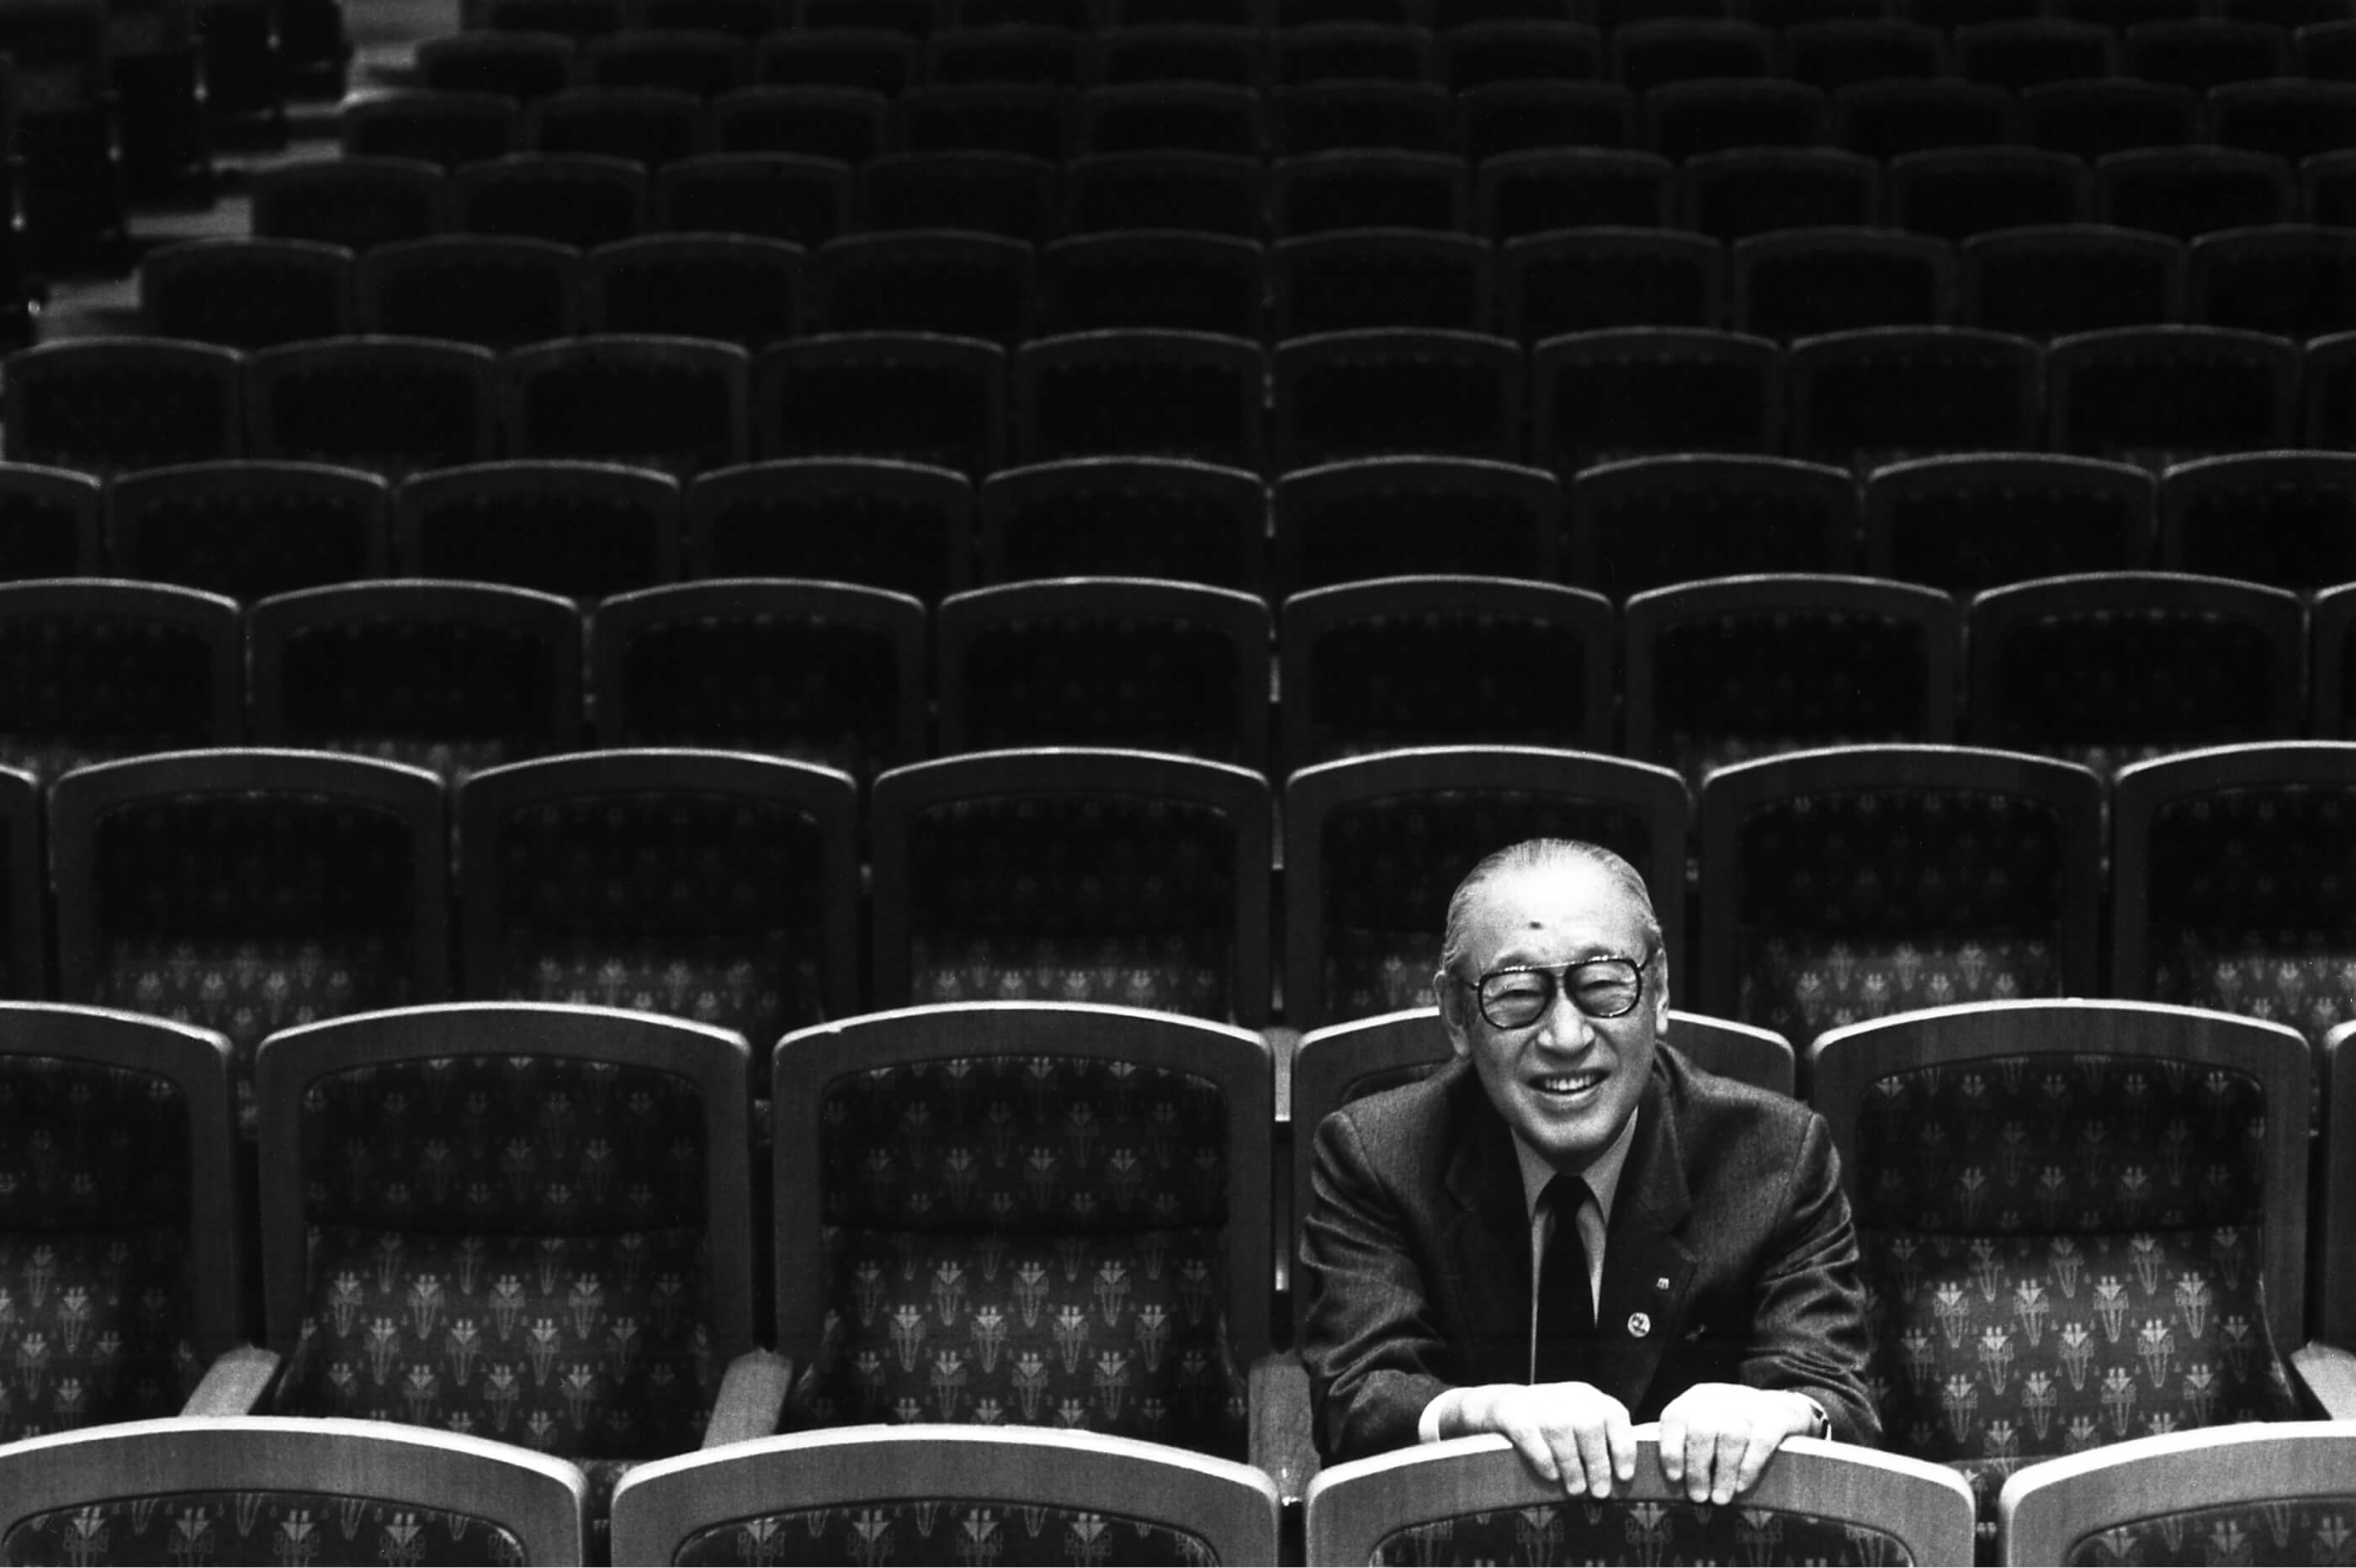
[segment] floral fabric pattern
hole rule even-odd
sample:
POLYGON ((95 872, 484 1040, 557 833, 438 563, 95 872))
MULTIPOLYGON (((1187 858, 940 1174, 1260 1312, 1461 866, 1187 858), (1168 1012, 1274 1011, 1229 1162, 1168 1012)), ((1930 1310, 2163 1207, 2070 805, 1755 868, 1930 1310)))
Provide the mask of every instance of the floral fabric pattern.
POLYGON ((708 1335, 704 1152, 700 1096, 689 1080, 650 1069, 563 1058, 477 1056, 400 1061, 332 1075, 307 1092, 302 1127, 309 1254, 307 1314, 281 1393, 283 1413, 393 1420, 525 1444, 572 1459, 643 1459, 694 1447, 721 1375, 708 1335))
POLYGON ((2059 993, 2063 829, 2056 813, 2043 803, 1988 791, 1891 789, 1831 793, 1763 803, 1745 814, 1737 854, 1742 1019, 1802 1040, 1834 1026, 1909 1008, 2059 993))
POLYGON ((658 1011, 730 1028, 763 1043, 822 1018, 819 975, 823 846, 812 820, 786 805, 680 789, 657 793, 600 793, 541 803, 509 815, 501 825, 497 846, 504 891, 498 993, 512 999, 592 1001, 658 1011))
POLYGON ((2356 1563, 2356 1488, 2340 1497, 2239 1501, 2229 1505, 2169 1513, 2090 1534, 2075 1543, 2062 1560, 2072 1568, 2109 1568, 2113 1564, 2190 1565, 2270 1563, 2333 1565, 2356 1563))
POLYGON ((897 753, 898 674, 890 638, 872 628, 813 616, 754 613, 730 615, 714 613, 645 625, 631 635, 623 652, 621 683, 626 722, 620 741, 628 746, 680 744, 744 750, 823 763, 863 778, 901 760, 897 753))
POLYGON ((910 824, 910 900, 917 917, 911 936, 912 995, 916 1002, 1029 998, 1112 1002, 1221 1019, 1229 1016, 1234 940, 1233 827, 1220 812, 1179 802, 1108 795, 1055 798, 1023 795, 960 800, 925 811, 910 824))
POLYGON ((18 1522, 0 1543, 0 1560, 11 1563, 277 1563, 290 1568, 432 1568, 440 1564, 522 1563, 523 1543, 496 1523, 469 1516, 348 1494, 259 1491, 184 1492, 126 1498, 30 1515, 18 1522))
POLYGON ((2060 994, 2059 957, 2051 940, 1991 932, 1953 940, 1927 936, 1914 940, 1878 941, 1869 935, 1812 939, 1803 934, 1744 937, 1738 1014, 1742 1019, 1803 1040, 1837 1026, 1920 1008, 2060 994))
POLYGON ((427 765, 455 784, 470 771, 539 754, 568 739, 552 731, 557 656, 542 636, 522 628, 444 622, 374 619, 304 629, 289 641, 284 659, 283 707, 292 742, 427 765))
POLYGON ((116 808, 102 816, 94 833, 95 899, 102 953, 92 1001, 220 1029, 246 1052, 275 1029, 355 1011, 405 1005, 414 1000, 412 945, 414 872, 410 827, 391 813, 322 795, 259 791, 149 800, 116 808))
POLYGON ((2327 785, 2274 785, 2216 791, 2167 803, 2155 815, 2149 841, 2151 981, 2154 997, 2272 1019, 2306 1031, 2315 1040, 2356 1014, 2356 790, 2327 785))
POLYGON ((1616 1500, 1574 1502, 1458 1516, 1424 1522, 1395 1532, 1376 1544, 1371 1561, 1380 1568, 1422 1568, 1432 1565, 1590 1563, 1640 1565, 1687 1563, 1804 1563, 1839 1565, 1903 1564, 1911 1561, 1898 1538, 1872 1528, 1803 1513, 1745 1508, 1616 1500))
POLYGON ((916 1500, 892 1499, 766 1514, 703 1530, 681 1544, 672 1560, 685 1568, 715 1568, 737 1564, 818 1565, 849 1563, 875 1568, 886 1563, 921 1568, 964 1568, 986 1563, 1002 1568, 1045 1568, 1112 1563, 1179 1568, 1205 1568, 1218 1561, 1206 1541, 1177 1527, 1121 1515, 982 1499, 946 1499, 916 1500))
POLYGON ((1877 615, 1783 612, 1723 615, 1665 628, 1655 645, 1655 720, 1667 743, 1664 755, 1697 787, 1708 767, 1781 750, 1924 738, 1927 646, 1922 628, 1877 615))
POLYGON ((2012 628, 2003 643, 1997 678, 2004 697, 2003 723, 1996 745, 2080 762, 2101 758, 2134 761, 2139 756, 2265 738, 2265 711, 2250 699, 2283 678, 2272 645, 2258 627, 2217 614, 2174 610, 2117 608, 2054 613, 2012 628))
POLYGON ((168 1415, 176 1412, 202 1369, 187 1336, 190 1321, 187 1227, 189 1135, 186 1097, 170 1080, 143 1072, 46 1057, 0 1056, 0 1442, 107 1421, 168 1415))
POLYGON ((2004 1478, 2027 1462, 2137 1436, 2294 1414, 2295 1403, 2270 1333, 2264 1291, 2266 1110, 2262 1085, 2248 1074, 2181 1061, 2088 1053, 1993 1058, 1890 1075, 1875 1083, 1859 1110, 1854 1177, 1860 1244, 1877 1344, 1872 1380, 1891 1447, 1961 1468, 1979 1498, 1983 1557, 1994 1551, 1995 1499, 2004 1478))
POLYGON ((829 1310, 822 1349, 798 1399, 815 1422, 891 1420, 1052 1424, 1140 1437, 1241 1456, 1246 1391, 1224 1344, 1226 1105, 1214 1084, 1188 1074, 1098 1059, 949 1059, 861 1073, 829 1087, 823 1111, 829 1310))

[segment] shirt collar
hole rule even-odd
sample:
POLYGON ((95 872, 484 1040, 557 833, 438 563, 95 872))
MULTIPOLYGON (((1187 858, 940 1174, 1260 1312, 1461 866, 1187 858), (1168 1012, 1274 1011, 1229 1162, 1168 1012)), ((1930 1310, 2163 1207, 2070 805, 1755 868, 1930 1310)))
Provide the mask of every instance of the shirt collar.
MULTIPOLYGON (((1642 1104, 1631 1113, 1616 1137, 1580 1172, 1592 1194, 1607 1227, 1610 1220, 1617 1185, 1632 1144, 1642 1104)), ((1545 1157, 1528 1146, 1516 1132, 1512 1137, 1526 1199, 1526 1215, 1534 1220, 1547 1185, 1558 1171, 1545 1157)))

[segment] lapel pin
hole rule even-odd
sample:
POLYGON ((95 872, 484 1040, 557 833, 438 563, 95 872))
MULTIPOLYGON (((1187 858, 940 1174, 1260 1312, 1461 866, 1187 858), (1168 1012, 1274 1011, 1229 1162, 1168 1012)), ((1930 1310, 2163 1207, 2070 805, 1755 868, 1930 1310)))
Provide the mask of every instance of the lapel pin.
POLYGON ((1648 1313, 1637 1312, 1630 1315, 1627 1320, 1627 1330, 1632 1337, 1642 1338, 1649 1334, 1652 1324, 1648 1313))
POLYGON ((1669 1276, 1656 1276, 1655 1288, 1658 1291, 1665 1291, 1670 1288, 1671 1283, 1669 1276))

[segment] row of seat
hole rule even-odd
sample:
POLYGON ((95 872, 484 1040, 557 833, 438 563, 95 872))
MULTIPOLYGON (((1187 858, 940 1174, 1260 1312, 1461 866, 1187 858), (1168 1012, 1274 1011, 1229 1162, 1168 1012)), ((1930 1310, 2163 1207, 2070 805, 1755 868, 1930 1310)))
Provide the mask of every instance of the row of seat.
POLYGON ((92 761, 245 741, 378 754, 430 767, 455 782, 485 765, 600 746, 723 745, 828 763, 861 776, 936 754, 1066 744, 1144 747, 1237 764, 1280 780, 1316 763, 1409 744, 1550 744, 1673 766, 1694 785, 1728 763, 1847 741, 1969 741, 2110 770, 2153 755, 2249 741, 2356 735, 2356 582, 2325 592, 2308 612, 2289 592, 2211 578, 2120 573, 2056 578, 1987 591, 1965 607, 1933 589, 1862 578, 1761 575, 1637 593, 1619 618, 1598 594, 1493 577, 1391 578, 1302 592, 1273 617, 1262 600, 1208 586, 1139 579, 1066 579, 958 592, 931 615, 907 596, 841 583, 740 579, 640 590, 604 600, 584 626, 576 605, 543 593, 477 582, 407 581, 311 588, 262 599, 245 613, 212 593, 130 581, 57 581, 0 584, 0 763, 46 777, 92 761))
POLYGON ((623 8, 566 0, 494 0, 486 21, 494 29, 422 40, 415 64, 423 86, 501 90, 529 99, 573 86, 657 86, 709 95, 759 80, 872 86, 880 91, 991 81, 1071 88, 1151 80, 1207 80, 1245 86, 1408 73, 1458 90, 1501 80, 1611 80, 1640 91, 1689 80, 1774 79, 1827 91, 1860 82, 1955 76, 2015 90, 2049 80, 2120 78, 2200 91, 2233 82, 2290 79, 2344 80, 2356 61, 2356 22, 2297 28, 2207 19, 2136 23, 2119 37, 2098 26, 1987 24, 1949 32, 1920 23, 1851 20, 1798 24, 1777 32, 1754 25, 1684 21, 1637 24, 1606 33, 1590 25, 1533 19, 1489 20, 1434 29, 1409 24, 1398 0, 1351 0, 1352 15, 1266 28, 1167 26, 1103 29, 1017 22, 937 28, 921 41, 884 29, 769 31, 755 37, 723 27, 622 27, 623 8), (525 48, 480 45, 485 37, 528 39, 525 48), (487 78, 476 68, 494 60, 498 73, 487 78))
MULTIPOLYGON (((19 1147, 10 1221, 48 1242, 41 1290, 12 1327, 46 1353, 17 1370, 8 1435, 169 1413, 362 1419, 467 1431, 575 1461, 574 1514, 614 1515, 616 1561, 667 1558, 621 1533, 631 1488, 684 1467, 663 1458, 789 1429, 862 1422, 1057 1425, 1254 1462, 1262 1517, 1310 1481, 1302 1381, 1271 1326, 1268 1267, 1300 1222, 1285 1199, 1308 1148, 1277 1158, 1268 1045, 1237 1029, 1130 1011, 1067 1006, 924 1008, 845 1019, 783 1040, 759 1077, 772 1090, 768 1209, 753 1193, 752 1050, 726 1031, 597 1008, 406 1008, 294 1028, 262 1043, 254 1068, 260 1203, 239 1202, 228 1040, 203 1030, 84 1008, 9 1007, 0 1059, 11 1116, 53 1136, 19 1147), (253 1319, 237 1284, 241 1233, 259 1237, 261 1349, 236 1349, 253 1319), (110 1244, 111 1263, 180 1314, 83 1288, 110 1244), (48 1345, 67 1302, 81 1332, 48 1345)), ((1882 1466, 1884 1487, 1936 1480, 1930 1460, 1978 1485, 1986 1543, 1997 1545, 1997 1486, 2029 1460, 2171 1431, 2351 1410, 2349 1192, 2309 1176, 2352 1159, 2348 1029, 2327 1046, 2321 1100, 2309 1044, 2283 1028, 2183 1008, 2078 1001, 1944 1008, 1837 1031, 1812 1047, 1805 1092, 1834 1131, 1875 1307, 1875 1389, 1889 1448, 1918 1463, 1882 1466), (1994 1277, 1987 1333, 1941 1334, 1971 1281, 1994 1277), (2009 1420, 1997 1399, 2032 1374, 2051 1392, 2035 1422, 2009 1420), (2066 1233, 2023 1235, 2012 1202, 2071 1215, 2066 1233)), ((1290 1111, 1297 1123, 1448 1058, 1446 1040, 1426 1011, 1312 1034, 1299 1044, 1290 1111)), ((1776 1039, 1676 1014, 1666 1032, 1697 1061, 1789 1093, 1793 1056, 1776 1039)), ((1974 1490, 1950 1476, 1943 1561, 1962 1561, 1974 1490)), ((922 1445, 894 1445, 922 1475, 922 1445)))
POLYGON ((657 166, 706 151, 796 151, 857 161, 880 150, 1009 152, 1060 164, 1094 152, 1190 152, 1257 157, 1284 147, 1393 146, 1481 160, 1532 146, 1632 150, 1652 141, 1657 155, 1687 156, 1751 145, 1830 145, 1875 161, 1933 149, 1998 146, 2018 142, 2082 160, 2165 147, 2268 160, 2278 167, 2356 146, 2356 84, 2255 82, 2214 90, 2213 123, 2184 123, 2145 101, 2136 84, 2120 81, 2058 83, 2014 97, 1998 88, 1956 82, 1869 82, 1825 95, 1787 82, 1708 81, 1655 88, 1642 106, 1625 89, 1575 82, 1501 82, 1451 96, 1436 87, 1345 80, 1262 96, 1248 89, 1211 84, 1149 84, 1075 91, 1000 85, 912 88, 894 102, 867 90, 820 85, 746 86, 709 100, 674 90, 612 87, 566 89, 526 104, 495 92, 409 89, 348 103, 341 118, 344 152, 415 157, 448 166, 523 150, 604 154, 657 166))
MULTIPOLYGON (((1173 457, 1275 474, 1385 454, 1458 457, 1565 473, 1653 453, 1752 453, 1783 449, 1861 472, 1917 455, 2054 451, 2153 467, 2234 452, 2344 447, 2356 429, 2356 332, 2297 343, 2244 330, 2199 326, 2123 328, 2036 342, 1967 329, 1879 329, 1820 336, 1790 351, 1813 366, 1785 427, 1785 353, 1766 338, 1700 329, 1640 328, 1568 334, 1526 349, 1507 337, 1440 330, 1372 328, 1262 343, 1195 331, 1108 330, 1032 339, 1019 347, 923 331, 830 334, 774 344, 755 355, 718 340, 636 334, 565 338, 562 313, 569 255, 519 279, 453 256, 406 274, 404 294, 422 313, 438 301, 475 316, 538 299, 537 346, 510 351, 508 378, 520 389, 507 449, 530 455, 629 464, 688 476, 758 458, 873 456, 930 464, 978 477, 1014 465, 1080 457, 1173 457)), ((253 354, 171 338, 122 337, 45 344, 7 357, 5 423, 7 459, 100 474, 244 456, 251 425, 263 452, 396 468, 466 461, 491 441, 493 367, 483 351, 453 344, 331 339, 253 354), (339 376, 366 396, 365 410, 289 400, 339 376), (432 402, 386 409, 386 381, 434 391, 432 402)))
MULTIPOLYGON (((702 233, 637 234, 644 182, 603 160, 530 155, 470 168, 460 204, 479 228, 524 242, 501 246, 448 234, 379 246, 362 256, 310 240, 230 238, 183 242, 154 251, 140 265, 141 323, 146 333, 253 349, 375 329, 450 337, 454 322, 478 337, 490 324, 434 310, 418 274, 466 267, 539 283, 532 316, 490 336, 487 347, 510 347, 556 319, 588 335, 635 332, 706 336, 753 350, 805 333, 923 329, 1008 343, 1098 329, 1169 329, 1280 339, 1382 326, 1495 334, 1530 344, 1574 332, 1646 326, 1723 328, 1774 338, 1960 319, 1976 326, 2026 310, 2040 336, 2076 304, 2056 269, 2103 272, 2102 325, 2190 322, 2305 340, 2356 330, 2356 229, 2281 226, 2211 233, 2190 245, 2106 229, 2008 229, 1965 243, 1962 266, 1939 240, 1867 229, 1804 228, 1752 235, 1727 247, 1707 237, 1622 228, 1558 229, 1494 244, 1470 235, 1356 229, 1295 236, 1267 246, 1237 236, 1156 229, 1084 234, 1035 248, 1013 237, 927 228, 841 236, 807 251, 781 239, 702 233), (1856 286, 1831 299, 1811 292, 1817 275, 1856 286), (570 260, 544 247, 579 242, 592 247, 570 260)), ((948 155, 915 176, 946 192, 973 155, 948 155)), ((727 172, 757 183, 802 172, 737 165, 727 172)), ((964 197, 987 201, 990 170, 977 168, 964 197)))
MULTIPOLYGON (((806 130, 742 139, 794 143, 803 149, 702 153, 653 169, 598 154, 514 153, 444 170, 423 160, 364 154, 288 163, 253 176, 253 235, 316 241, 356 251, 446 231, 519 234, 586 248, 650 231, 738 233, 814 246, 861 229, 948 229, 1001 235, 1033 244, 1141 229, 1260 239, 1274 195, 1278 234, 1291 239, 1419 217, 1384 188, 1442 171, 1424 155, 1403 159, 1344 152, 1264 165, 1243 155, 1149 152, 1086 155, 1062 168, 1011 152, 878 153, 845 161, 881 136, 841 145, 820 106, 801 100, 783 107, 806 130)), ((1642 229, 1667 253, 1793 228, 1894 228, 1960 244, 1966 272, 2036 236, 2047 249, 2109 251, 2140 271, 2163 257, 2172 284, 2162 319, 2179 315, 2181 240, 2199 240, 2208 253, 2283 247, 2221 231, 2285 232, 2302 215, 2326 247, 2356 218, 2356 151, 2306 159, 2301 197, 2283 160, 2211 149, 2147 149, 2103 158, 2098 177, 2071 155, 2028 148, 1958 148, 1902 155, 1887 165, 1834 149, 1767 147, 1694 155, 1675 173, 1651 155, 1547 156, 1540 147, 1499 149, 1464 197, 1476 234, 1508 242, 1551 233, 1642 229), (1532 200, 1534 191, 1554 187, 1550 212, 1532 200)), ((1965 279, 1965 320, 1979 292, 1965 279)), ((744 101, 764 115, 778 103, 744 101)), ((2121 325, 2117 315, 2083 325, 2121 325)))
MULTIPOLYGON (((452 792, 424 770, 350 755, 270 750, 171 752, 71 769, 42 791, 30 773, 6 773, 9 993, 48 996, 44 908, 55 897, 58 994, 219 1027, 245 1047, 293 1021, 453 995, 449 937, 455 910, 465 994, 636 1006, 730 1025, 756 1039, 866 1005, 1023 997, 1106 1001, 1258 1025, 1271 1018, 1276 795, 1261 773, 1173 754, 1076 748, 969 753, 886 770, 863 792, 846 773, 753 753, 644 749, 573 753, 473 772, 452 792), (450 898, 445 815, 458 818, 459 897, 450 898)), ((1439 747, 1375 753, 1301 769, 1283 784, 1283 1018, 1295 1029, 1425 1002, 1447 892, 1488 848, 1536 835, 1583 837, 1621 849, 1661 891, 1667 952, 1700 1007, 1796 1037, 1912 1007, 2018 996, 2146 996, 2291 1022, 2318 1037, 2356 1014, 2346 907, 2351 744, 2286 741, 2215 748, 2131 764, 2109 784, 2086 767, 2002 751, 1894 745, 1837 747, 1764 757, 1708 773, 1696 811, 1677 773, 1626 759, 1533 747, 1439 747), (1697 942, 1685 935, 1688 829, 1698 850, 1697 942)))

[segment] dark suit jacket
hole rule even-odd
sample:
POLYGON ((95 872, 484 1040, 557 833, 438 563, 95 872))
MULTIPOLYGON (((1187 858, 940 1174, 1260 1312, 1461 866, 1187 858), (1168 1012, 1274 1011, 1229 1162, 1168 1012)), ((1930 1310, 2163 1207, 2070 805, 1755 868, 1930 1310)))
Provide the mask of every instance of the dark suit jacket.
MULTIPOLYGON (((1879 1426, 1865 1381, 1870 1343, 1855 1237, 1827 1126, 1805 1105, 1701 1072, 1664 1043, 1658 1050, 1608 1225, 1591 1383, 1622 1401, 1640 1424, 1693 1383, 1713 1381, 1803 1392, 1823 1405, 1837 1439, 1875 1443, 1879 1426)), ((1510 1134, 1468 1061, 1458 1061, 1426 1081, 1346 1104, 1319 1127, 1304 1238, 1309 1301, 1300 1347, 1312 1379, 1319 1448, 1329 1463, 1414 1445, 1422 1409, 1448 1386, 1526 1381, 1531 1280, 1526 1206, 1510 1134)))

